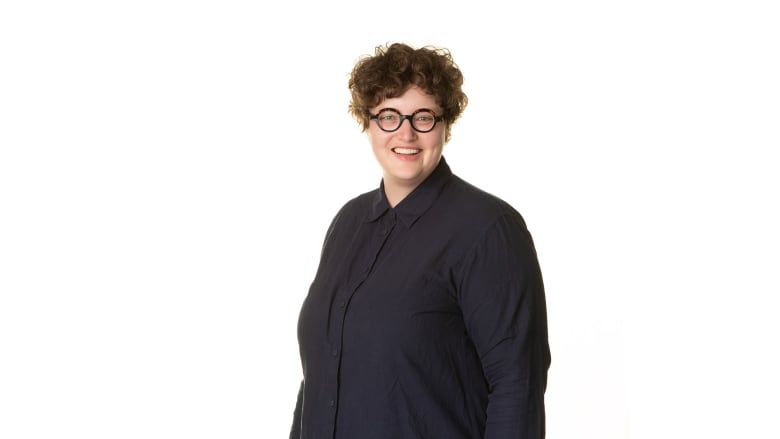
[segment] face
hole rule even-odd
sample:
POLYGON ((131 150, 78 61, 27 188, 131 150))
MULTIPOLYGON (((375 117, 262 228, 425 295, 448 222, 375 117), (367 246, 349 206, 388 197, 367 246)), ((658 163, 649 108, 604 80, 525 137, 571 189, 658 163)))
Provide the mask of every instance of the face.
MULTIPOLYGON (((441 158, 444 143, 446 123, 442 121, 436 123, 432 131, 424 133, 417 132, 412 127, 409 119, 405 119, 398 130, 391 132, 382 131, 374 119, 370 121, 367 132, 374 153, 383 170, 383 181, 389 197, 390 192, 408 194, 432 173, 441 158)), ((389 108, 398 110, 402 115, 409 115, 420 109, 429 109, 440 115, 442 111, 436 102, 434 97, 414 86, 398 97, 386 99, 370 110, 373 115, 382 109, 389 108)))

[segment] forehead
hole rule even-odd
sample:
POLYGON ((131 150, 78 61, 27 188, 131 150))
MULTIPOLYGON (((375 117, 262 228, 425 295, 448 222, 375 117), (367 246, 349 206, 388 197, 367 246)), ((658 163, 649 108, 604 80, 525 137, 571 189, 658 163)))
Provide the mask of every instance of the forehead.
POLYGON ((372 109, 376 111, 383 108, 394 108, 404 113, 408 114, 422 108, 426 108, 435 111, 440 111, 440 108, 437 104, 434 96, 413 85, 400 96, 385 99, 378 104, 372 109))

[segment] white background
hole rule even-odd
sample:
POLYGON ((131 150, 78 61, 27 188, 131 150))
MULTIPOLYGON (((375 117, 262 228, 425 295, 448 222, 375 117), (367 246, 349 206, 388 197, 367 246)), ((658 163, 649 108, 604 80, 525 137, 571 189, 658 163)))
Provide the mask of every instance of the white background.
POLYGON ((780 17, 768 1, 562 1, 509 3, 484 1, 458 6, 450 2, 264 2, 159 0, 127 2, 73 1, 7 1, 0 6, 0 438, 287 438, 300 375, 296 333, 298 311, 314 273, 324 232, 333 214, 347 199, 378 186, 380 171, 358 126, 348 115, 347 77, 355 61, 379 44, 396 41, 448 47, 465 74, 470 103, 444 152, 456 174, 512 203, 525 217, 536 242, 546 282, 552 355, 547 401, 548 438, 780 438, 777 311, 779 254, 780 17))

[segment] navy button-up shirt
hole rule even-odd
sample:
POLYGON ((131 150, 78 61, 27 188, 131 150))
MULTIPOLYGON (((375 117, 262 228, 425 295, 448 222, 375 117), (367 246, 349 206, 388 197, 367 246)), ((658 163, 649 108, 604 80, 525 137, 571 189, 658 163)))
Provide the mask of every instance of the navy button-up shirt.
POLYGON ((544 393, 550 360, 543 283, 533 243, 521 215, 506 203, 454 176, 443 157, 432 174, 394 208, 389 207, 382 187, 349 201, 337 214, 327 232, 317 273, 301 309, 298 331, 303 377, 290 438, 298 439, 416 439, 429 438, 454 439, 543 438, 545 427, 544 393))

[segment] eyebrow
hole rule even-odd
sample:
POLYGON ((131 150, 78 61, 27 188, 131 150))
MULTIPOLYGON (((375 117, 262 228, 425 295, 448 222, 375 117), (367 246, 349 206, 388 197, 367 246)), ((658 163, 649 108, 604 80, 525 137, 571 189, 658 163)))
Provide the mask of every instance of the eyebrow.
MULTIPOLYGON (((427 107, 421 107, 417 109, 406 115, 410 115, 417 112, 422 111, 429 111, 433 113, 439 117, 441 112, 427 107)), ((383 111, 386 111, 391 110, 399 113, 400 114, 405 115, 402 111, 392 107, 384 107, 378 110, 373 114, 378 114, 383 111)))

